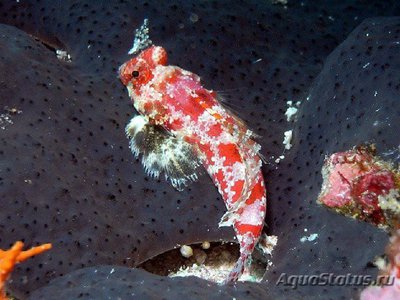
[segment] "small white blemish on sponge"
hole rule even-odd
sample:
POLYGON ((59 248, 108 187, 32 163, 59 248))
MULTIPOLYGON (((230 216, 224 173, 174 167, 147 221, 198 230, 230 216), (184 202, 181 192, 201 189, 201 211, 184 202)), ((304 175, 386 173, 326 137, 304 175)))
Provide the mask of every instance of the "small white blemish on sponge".
POLYGON ((205 249, 209 249, 210 247, 210 243, 208 241, 204 241, 201 245, 202 248, 205 249))
POLYGON ((70 62, 72 61, 72 59, 69 53, 67 53, 67 51, 59 49, 56 50, 56 55, 58 59, 63 61, 70 62))
POLYGON ((318 234, 316 233, 312 233, 314 234, 310 234, 309 236, 303 236, 300 240, 300 242, 305 243, 303 242, 309 241, 307 242, 311 242, 318 238, 318 234))
POLYGON ((275 163, 278 163, 276 164, 281 163, 279 162, 285 158, 285 156, 284 155, 280 155, 276 160, 275 158, 275 163))
POLYGON ((288 122, 294 119, 294 117, 296 114, 298 110, 297 108, 293 107, 288 107, 285 113, 288 122))
POLYGON ((180 253, 181 253, 183 257, 188 258, 192 256, 193 254, 193 250, 190 246, 184 245, 180 248, 180 253))
POLYGON ((302 102, 298 101, 295 103, 292 102, 294 101, 287 101, 287 105, 288 107, 285 113, 288 122, 289 122, 295 119, 295 115, 297 114, 298 110, 298 108, 301 103, 302 102))
POLYGON ((289 130, 284 132, 284 136, 283 145, 284 145, 286 150, 290 150, 292 146, 291 142, 292 138, 293 130, 289 130))

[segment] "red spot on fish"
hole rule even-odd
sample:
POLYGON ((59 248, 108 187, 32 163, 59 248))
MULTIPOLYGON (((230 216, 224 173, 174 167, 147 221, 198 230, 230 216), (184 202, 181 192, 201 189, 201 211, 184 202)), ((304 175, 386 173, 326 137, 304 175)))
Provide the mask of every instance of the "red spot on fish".
POLYGON ((226 166, 231 166, 236 162, 240 161, 241 157, 239 152, 237 146, 233 144, 220 144, 219 146, 218 144, 219 155, 225 159, 223 164, 226 166))
POLYGON ((259 181, 253 188, 251 192, 250 197, 246 200, 246 204, 253 204, 257 199, 261 199, 264 195, 264 190, 265 190, 263 186, 262 182, 259 181))
POLYGON ((219 124, 215 124, 211 126, 210 126, 207 132, 210 137, 216 137, 220 135, 222 133, 222 129, 220 125, 219 124))

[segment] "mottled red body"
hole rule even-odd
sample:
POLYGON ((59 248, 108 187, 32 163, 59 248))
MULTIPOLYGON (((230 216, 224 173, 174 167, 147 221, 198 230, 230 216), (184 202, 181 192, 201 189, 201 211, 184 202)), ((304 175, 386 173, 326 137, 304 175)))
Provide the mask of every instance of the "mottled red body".
POLYGON ((333 154, 324 162, 323 172, 324 182, 318 201, 345 214, 380 225, 393 227, 397 227, 399 219, 399 174, 391 165, 377 158, 369 147, 359 147, 352 150, 333 154))
MULTIPOLYGON (((240 245, 240 259, 226 281, 235 281, 241 275, 262 231, 266 208, 266 193, 259 154, 260 147, 252 138, 252 133, 241 120, 229 112, 217 101, 215 93, 202 87, 199 76, 175 66, 167 66, 167 56, 164 48, 152 46, 120 67, 120 79, 127 87, 136 109, 151 124, 161 126, 175 137, 191 145, 214 182, 223 198, 228 211, 221 221, 220 226, 233 225, 240 245)), ((132 132, 131 137, 139 129, 134 121, 127 128, 127 132, 132 132)))

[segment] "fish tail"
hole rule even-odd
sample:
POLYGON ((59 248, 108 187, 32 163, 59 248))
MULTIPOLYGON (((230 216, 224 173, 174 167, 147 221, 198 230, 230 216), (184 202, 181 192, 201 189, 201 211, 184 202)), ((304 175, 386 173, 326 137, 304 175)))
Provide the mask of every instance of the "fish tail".
POLYGON ((239 146, 234 143, 222 143, 216 146, 214 145, 199 145, 205 156, 204 164, 223 198, 228 211, 221 219, 220 226, 233 226, 240 246, 240 256, 234 268, 229 275, 225 282, 233 282, 237 280, 247 266, 252 253, 260 237, 264 223, 266 208, 266 191, 263 176, 260 167, 260 159, 250 148, 246 149, 243 145, 239 146))
POLYGON ((238 212, 239 218, 235 220, 234 227, 237 235, 241 237, 239 241, 241 248, 251 252, 261 235, 262 229, 263 228, 266 211, 266 191, 263 176, 261 170, 259 170, 257 175, 255 184, 253 185, 249 195, 244 204, 238 212), (249 248, 251 244, 251 250, 249 248))
POLYGON ((243 275, 244 270, 249 263, 250 257, 250 255, 242 254, 242 252, 234 267, 230 272, 226 279, 224 280, 223 284, 227 284, 236 282, 241 275, 242 273, 243 275))
POLYGON ((251 255, 260 238, 263 228, 266 210, 266 192, 263 177, 260 169, 259 171, 256 182, 252 188, 250 195, 245 202, 242 208, 238 213, 238 217, 233 225, 240 247, 240 256, 234 268, 229 275, 227 281, 232 280, 236 281, 244 271, 250 265, 251 259, 251 255), (236 274, 237 271, 241 271, 236 274))

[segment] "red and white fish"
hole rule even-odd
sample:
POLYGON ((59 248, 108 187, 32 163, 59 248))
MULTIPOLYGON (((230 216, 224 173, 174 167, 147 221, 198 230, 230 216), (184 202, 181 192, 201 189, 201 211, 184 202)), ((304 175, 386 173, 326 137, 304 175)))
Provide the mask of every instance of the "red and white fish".
POLYGON ((247 266, 252 253, 260 237, 263 227, 266 210, 266 191, 261 170, 260 147, 253 139, 253 134, 240 119, 229 112, 218 102, 216 93, 203 87, 198 76, 176 66, 167 66, 167 53, 162 47, 151 46, 122 65, 119 70, 120 79, 127 88, 135 108, 140 114, 132 119, 126 128, 126 133, 130 140, 130 147, 135 156, 142 154, 142 162, 148 174, 157 177, 163 172, 175 188, 181 190, 189 183, 196 180, 199 166, 203 164, 223 198, 228 212, 223 216, 219 226, 233 226, 240 245, 240 257, 225 282, 235 282, 247 266))

